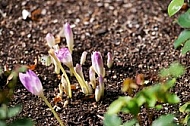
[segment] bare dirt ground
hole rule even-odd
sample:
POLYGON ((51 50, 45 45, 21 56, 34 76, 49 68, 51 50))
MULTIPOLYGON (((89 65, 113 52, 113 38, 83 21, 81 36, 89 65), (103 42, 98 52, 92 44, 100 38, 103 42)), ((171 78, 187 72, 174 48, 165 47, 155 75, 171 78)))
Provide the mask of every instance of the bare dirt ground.
MULTIPOLYGON (((58 113, 63 120, 70 126, 78 125, 87 126, 103 125, 102 118, 110 103, 121 95, 128 95, 121 92, 122 81, 127 77, 135 77, 135 74, 142 73, 151 80, 152 75, 156 75, 160 69, 166 67, 174 61, 178 61, 188 68, 185 75, 181 77, 175 87, 171 90, 180 96, 182 102, 176 106, 165 105, 164 109, 159 112, 155 112, 153 119, 157 118, 161 113, 172 113, 180 115, 176 113, 179 106, 190 99, 189 68, 190 61, 189 58, 189 53, 185 56, 180 56, 180 50, 175 50, 173 46, 173 40, 177 37, 181 30, 179 26, 173 23, 175 17, 170 18, 167 14, 167 6, 171 0, 145 0, 143 1, 137 0, 53 0, 0 0, 0 8, 1 12, 0 19, 0 67, 7 65, 11 70, 18 64, 24 64, 26 65, 33 64, 34 59, 43 54, 48 54, 48 47, 45 40, 45 36, 49 32, 55 35, 61 30, 64 23, 69 22, 73 27, 75 44, 74 55, 74 64, 78 62, 83 51, 88 51, 87 61, 84 68, 86 78, 88 78, 88 69, 91 65, 90 58, 90 54, 94 51, 100 51, 105 59, 108 50, 113 53, 115 57, 114 66, 106 72, 106 89, 104 99, 97 103, 92 99, 83 99, 82 93, 78 90, 73 91, 73 97, 67 106, 63 108, 63 103, 58 104, 61 109, 58 113), (23 8, 33 12, 33 18, 25 20, 22 19, 22 12, 23 8), (42 12, 39 17, 35 17, 38 12, 34 10, 40 9, 42 12)), ((57 122, 43 101, 31 94, 19 83, 18 84, 11 105, 18 104, 23 104, 23 110, 19 116, 31 117, 36 122, 36 126, 58 126, 57 122)), ((58 85, 60 80, 57 79, 57 75, 53 72, 53 65, 49 67, 44 66, 39 63, 35 71, 39 76, 43 84, 45 94, 49 101, 53 101, 53 99, 58 92, 58 85)), ((147 119, 147 115, 142 108, 143 125, 150 125, 147 119)), ((124 121, 131 118, 128 114, 120 114, 124 121)), ((65 45, 64 38, 61 45, 65 45)), ((72 79, 72 83, 77 82, 72 79)), ((65 94, 62 99, 66 98, 65 94)))

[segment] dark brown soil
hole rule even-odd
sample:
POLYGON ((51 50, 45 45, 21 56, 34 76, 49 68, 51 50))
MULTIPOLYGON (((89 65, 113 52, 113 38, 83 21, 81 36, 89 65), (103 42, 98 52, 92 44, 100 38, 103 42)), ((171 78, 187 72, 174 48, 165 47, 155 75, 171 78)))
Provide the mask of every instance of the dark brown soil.
MULTIPOLYGON (((100 51, 106 62, 106 55, 108 51, 112 52, 115 57, 114 66, 106 72, 106 90, 104 99, 97 103, 92 99, 84 99, 80 90, 73 91, 73 97, 65 108, 62 103, 57 104, 62 108, 58 113, 62 119, 70 126, 79 125, 89 126, 102 125, 103 120, 102 118, 110 103, 122 95, 128 95, 121 92, 121 85, 123 80, 127 77, 134 77, 138 73, 142 73, 149 77, 157 74, 159 69, 167 66, 174 61, 178 61, 189 68, 190 60, 189 52, 186 56, 180 56, 180 50, 173 49, 173 40, 177 37, 181 30, 179 26, 173 23, 175 17, 171 18, 167 15, 167 6, 170 1, 160 0, 146 0, 142 1, 136 0, 62 0, 54 0, 50 1, 42 0, 0 0, 0 11, 2 12, 0 16, 0 67, 6 65, 12 70, 16 64, 24 64, 26 65, 33 64, 34 59, 43 54, 47 54, 48 50, 45 39, 46 34, 50 32, 55 35, 62 29, 62 25, 66 22, 68 22, 75 27, 73 29, 75 42, 74 57, 74 62, 77 63, 83 51, 88 51, 87 63, 84 67, 86 78, 88 78, 88 69, 91 65, 90 58, 90 54, 94 51, 100 51), (32 11, 39 9, 46 13, 32 19, 22 20, 22 12, 23 8, 32 11)), ((23 104, 23 111, 19 116, 31 117, 36 122, 36 126, 58 126, 57 122, 52 114, 42 100, 30 93, 19 83, 17 86, 11 105, 18 104, 23 104)), ((59 81, 56 74, 53 71, 53 66, 49 67, 38 64, 35 71, 39 76, 43 84, 45 94, 49 101, 53 101, 53 99, 58 92, 58 87, 59 81)), ((163 113, 176 113, 179 106, 190 99, 189 69, 187 69, 186 74, 180 78, 176 86, 172 91, 179 95, 181 102, 179 105, 172 106, 166 105, 163 110, 153 115, 153 120, 163 113)), ((143 124, 148 126, 147 115, 142 108, 143 124)), ((125 115, 121 114, 122 119, 126 120, 130 119, 130 115, 125 115)), ((62 45, 65 45, 65 40, 63 40, 62 45)), ((63 95, 63 101, 67 97, 63 95)), ((72 79, 72 83, 77 82, 72 79)))

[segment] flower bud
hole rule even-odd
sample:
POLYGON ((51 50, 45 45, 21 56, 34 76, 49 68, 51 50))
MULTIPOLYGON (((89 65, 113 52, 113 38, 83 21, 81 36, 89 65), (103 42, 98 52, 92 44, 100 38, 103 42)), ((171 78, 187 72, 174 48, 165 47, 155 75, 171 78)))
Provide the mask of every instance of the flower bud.
POLYGON ((75 70, 78 75, 84 80, 85 80, 84 77, 81 65, 77 64, 76 65, 75 70))
POLYGON ((107 67, 110 68, 111 68, 111 67, 113 64, 113 57, 111 53, 109 51, 107 54, 107 67))
POLYGON ((95 72, 92 67, 92 65, 89 70, 89 78, 92 86, 95 90, 96 84, 95 72))
POLYGON ((69 24, 70 23, 66 23, 64 26, 64 33, 66 40, 67 45, 71 54, 72 54, 73 46, 74 46, 73 33, 71 28, 69 24))
POLYGON ((56 51, 55 52, 56 57, 61 61, 59 62, 61 62, 66 65, 66 66, 70 68, 73 67, 73 63, 71 54, 69 50, 67 49, 69 48, 62 48, 56 51))
POLYGON ((98 102, 101 98, 101 91, 99 86, 97 86, 95 90, 95 100, 98 102))
POLYGON ((91 57, 92 62, 92 66, 94 70, 98 75, 99 76, 104 76, 105 72, 103 65, 103 62, 102 57, 100 52, 95 51, 95 53, 94 51, 91 57))
POLYGON ((80 63, 82 65, 85 63, 86 59, 87 52, 85 51, 84 51, 81 56, 80 63))
POLYGON ((42 97, 43 95, 43 89, 42 84, 40 80, 36 74, 31 70, 27 70, 29 71, 26 71, 26 73, 19 73, 19 78, 24 87, 30 92, 35 95, 42 97))
POLYGON ((46 36, 46 38, 45 38, 49 47, 52 48, 56 43, 55 44, 55 39, 53 35, 50 33, 49 32, 46 36))
POLYGON ((68 85, 66 80, 63 74, 62 73, 61 80, 62 87, 64 87, 64 92, 68 95, 69 94, 68 91, 69 93, 68 89, 68 85))

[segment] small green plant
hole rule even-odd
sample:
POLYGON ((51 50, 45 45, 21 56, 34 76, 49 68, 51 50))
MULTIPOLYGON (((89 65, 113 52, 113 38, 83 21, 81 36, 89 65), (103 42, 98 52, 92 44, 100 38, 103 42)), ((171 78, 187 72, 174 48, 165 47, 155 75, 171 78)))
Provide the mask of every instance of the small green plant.
POLYGON ((6 124, 6 120, 7 120, 14 117, 20 113, 22 109, 21 105, 17 105, 13 107, 9 107, 5 104, 2 104, 1 108, 0 106, 0 126, 33 126, 34 124, 34 123, 31 119, 27 118, 22 118, 18 119, 18 118, 11 122, 7 123, 6 124))
MULTIPOLYGON (((170 67, 166 69, 162 69, 159 74, 161 81, 151 86, 145 87, 140 91, 133 97, 129 96, 120 96, 118 99, 111 103, 106 114, 105 113, 104 125, 107 126, 112 126, 113 123, 115 125, 113 126, 118 126, 122 125, 125 126, 142 125, 141 119, 139 115, 141 107, 143 106, 147 109, 146 110, 149 115, 149 120, 151 120, 151 115, 154 113, 151 113, 150 109, 154 109, 159 110, 161 109, 164 103, 175 104, 179 103, 180 101, 179 97, 175 94, 169 91, 174 86, 176 82, 176 78, 180 77, 185 71, 184 67, 180 65, 181 64, 174 62, 176 63, 172 63, 170 67), (120 113, 118 112, 128 113, 132 114, 134 118, 128 122, 122 123, 121 119, 115 114, 120 113), (112 120, 116 119, 115 120, 115 121, 112 120)), ((168 114, 167 115, 163 115, 156 120, 155 120, 150 123, 154 126, 158 126, 158 124, 160 124, 159 126, 163 126, 167 125, 167 126, 176 124, 174 121, 174 115, 168 114)))
POLYGON ((187 102, 179 108, 179 111, 186 114, 186 116, 184 120, 183 119, 183 123, 187 125, 188 126, 190 125, 190 101, 188 102, 187 102))
MULTIPOLYGON (((182 31, 178 37, 174 42, 174 48, 176 49, 180 47, 181 46, 183 46, 181 52, 183 55, 187 53, 189 50, 190 52, 190 29, 189 31, 190 25, 190 16, 189 18, 190 13, 190 9, 189 9, 184 13, 180 14, 176 21, 179 25, 181 27, 185 29, 186 30, 182 31)), ((185 0, 172 0, 169 5, 168 8, 168 12, 169 16, 172 16, 178 12, 184 5, 189 6, 189 2, 188 0, 186 4, 184 1, 185 0)))

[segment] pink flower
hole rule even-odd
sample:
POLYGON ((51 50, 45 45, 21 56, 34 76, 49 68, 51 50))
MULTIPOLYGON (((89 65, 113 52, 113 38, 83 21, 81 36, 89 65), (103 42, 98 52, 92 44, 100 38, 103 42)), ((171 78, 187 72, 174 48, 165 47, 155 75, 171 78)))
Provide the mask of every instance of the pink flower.
POLYGON ((103 66, 103 62, 102 57, 100 52, 95 51, 95 53, 94 51, 91 57, 92 62, 92 66, 94 70, 98 75, 99 76, 104 76, 105 72, 105 70, 103 66))
POLYGON ((26 71, 26 73, 19 73, 19 78, 21 82, 28 91, 35 95, 39 96, 43 96, 43 88, 40 80, 36 74, 31 70, 27 70, 29 71, 26 71))
POLYGON ((69 50, 67 49, 69 48, 62 48, 60 49, 56 51, 55 50, 55 54, 60 61, 61 62, 66 65, 66 66, 70 68, 73 67, 72 55, 71 54, 69 50))
POLYGON ((73 37, 73 33, 71 28, 69 24, 70 23, 66 23, 64 26, 64 33, 66 40, 67 45, 69 49, 69 50, 71 53, 72 55, 72 52, 74 44, 73 45, 74 42, 73 37))

